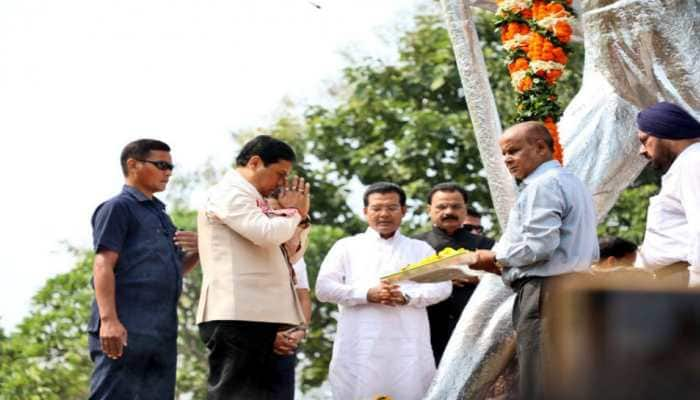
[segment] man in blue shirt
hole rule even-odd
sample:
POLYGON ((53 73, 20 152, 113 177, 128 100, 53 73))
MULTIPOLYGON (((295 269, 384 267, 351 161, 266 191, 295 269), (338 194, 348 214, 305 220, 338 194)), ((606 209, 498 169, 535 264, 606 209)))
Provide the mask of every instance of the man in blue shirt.
POLYGON ((517 334, 517 350, 520 375, 520 397, 526 399, 546 399, 545 377, 548 336, 547 326, 543 322, 543 309, 546 313, 551 281, 555 278, 577 272, 587 271, 599 257, 596 230, 596 217, 591 194, 579 179, 552 158, 553 148, 551 136, 542 124, 535 122, 525 122, 513 126, 504 133, 499 142, 506 166, 519 185, 518 198, 511 212, 503 235, 492 250, 477 250, 478 262, 471 267, 501 274, 505 283, 517 292, 513 310, 513 324, 517 334))
POLYGON ((92 218, 94 249, 96 253, 93 268, 93 281, 95 295, 88 327, 90 356, 95 365, 91 380, 90 399, 172 399, 174 395, 176 368, 177 302, 182 288, 182 276, 193 268, 198 261, 197 238, 195 232, 178 232, 165 211, 165 205, 153 195, 165 189, 173 168, 169 145, 156 140, 142 139, 128 144, 121 152, 121 165, 126 182, 121 193, 98 206, 92 218))

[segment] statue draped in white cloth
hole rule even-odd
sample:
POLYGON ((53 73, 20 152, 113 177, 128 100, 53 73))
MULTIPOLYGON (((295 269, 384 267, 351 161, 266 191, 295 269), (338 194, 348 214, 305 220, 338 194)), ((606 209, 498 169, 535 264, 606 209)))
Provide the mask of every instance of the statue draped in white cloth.
MULTIPOLYGON (((579 31, 584 34, 585 62, 582 86, 578 94, 567 107, 559 124, 565 166, 573 171, 593 193, 599 221, 603 219, 621 193, 639 174, 646 162, 638 153, 635 118, 640 109, 662 100, 672 101, 700 118, 700 0, 583 0, 573 4, 579 15, 579 31)), ((489 387, 511 358, 514 350, 511 316, 513 292, 502 283, 499 277, 493 276, 482 280, 464 311, 445 352, 439 369, 425 399, 483 399, 489 387)), ((505 169, 497 144, 501 130, 471 14, 470 5, 493 9, 496 5, 487 0, 442 0, 443 10, 455 53, 469 110, 499 221, 503 226, 515 198, 514 183, 505 169)))

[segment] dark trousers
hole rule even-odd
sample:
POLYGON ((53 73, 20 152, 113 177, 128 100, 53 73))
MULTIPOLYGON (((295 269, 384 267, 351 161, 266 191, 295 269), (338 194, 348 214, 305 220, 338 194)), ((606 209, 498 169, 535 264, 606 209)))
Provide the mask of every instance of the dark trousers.
POLYGON ((430 334, 431 344, 435 360, 435 365, 438 366, 447 344, 461 316, 462 312, 476 288, 477 284, 468 284, 462 287, 454 286, 450 297, 439 303, 427 307, 427 311, 430 328, 430 334))
POLYGON ((549 333, 547 327, 547 322, 543 313, 543 306, 547 300, 547 281, 552 278, 525 278, 514 283, 513 288, 517 291, 513 311, 513 325, 517 333, 517 350, 519 373, 519 390, 520 398, 526 400, 535 400, 546 399, 547 349, 546 345, 549 333))
POLYGON ((284 356, 273 354, 273 360, 274 368, 271 372, 272 382, 272 399, 277 400, 294 400, 295 392, 295 369, 297 361, 297 357, 296 354, 284 356))
POLYGON ((208 400, 251 399, 270 399, 272 394, 271 383, 271 373, 273 369, 272 348, 279 324, 243 321, 209 321, 199 325, 200 336, 208 350, 209 371, 208 386, 208 400))
POLYGON ((128 334, 128 344, 124 349, 123 356, 115 360, 108 358, 101 350, 98 334, 89 334, 88 340, 90 356, 94 364, 94 368, 90 382, 90 400, 128 400, 137 399, 148 400, 155 399, 172 400, 175 394, 176 372, 176 336, 168 339, 148 335, 128 334))

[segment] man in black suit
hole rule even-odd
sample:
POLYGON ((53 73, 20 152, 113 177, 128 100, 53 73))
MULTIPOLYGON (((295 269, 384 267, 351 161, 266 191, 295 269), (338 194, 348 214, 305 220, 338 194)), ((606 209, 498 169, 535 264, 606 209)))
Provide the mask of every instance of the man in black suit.
MULTIPOLYGON (((467 250, 484 249, 490 249, 495 244, 492 239, 471 233, 469 229, 462 226, 467 214, 467 204, 468 195, 464 188, 452 182, 438 184, 432 188, 427 198, 428 210, 433 226, 432 230, 415 236, 416 238, 427 242, 438 252, 447 247, 455 249, 463 248, 467 250)), ((478 283, 478 279, 453 281, 453 288, 451 296, 443 301, 427 308, 430 325, 431 342, 436 364, 438 365, 451 335, 460 317, 462 312, 478 283)))

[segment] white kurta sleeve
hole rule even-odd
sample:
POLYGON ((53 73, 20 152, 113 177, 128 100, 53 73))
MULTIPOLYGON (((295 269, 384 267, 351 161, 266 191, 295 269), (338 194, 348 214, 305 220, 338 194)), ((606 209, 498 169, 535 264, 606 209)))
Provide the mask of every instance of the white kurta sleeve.
POLYGON ((452 290, 452 282, 426 283, 403 282, 400 284, 402 292, 410 296, 410 301, 407 305, 419 308, 435 304, 449 297, 452 290))
MULTIPOLYGON (((428 306, 439 302, 450 296, 452 289, 452 282, 428 283, 419 283, 408 281, 400 282, 401 291, 411 297, 408 306, 420 308, 428 306)), ((419 256, 416 261, 435 254, 435 250, 426 243, 420 242, 419 246, 416 250, 419 256)))
POLYGON ((368 303, 367 297, 367 293, 370 287, 359 285, 351 285, 346 283, 346 271, 350 266, 347 259, 347 254, 343 241, 339 241, 334 244, 324 259, 317 278, 315 290, 317 298, 321 301, 335 303, 340 305, 351 306, 368 303))
POLYGON ((309 289, 308 275, 307 271, 307 267, 303 257, 296 262, 292 266, 294 270, 295 274, 297 278, 297 283, 295 286, 296 289, 309 289))
POLYGON ((690 266, 691 272, 700 273, 700 176, 698 172, 700 169, 700 156, 692 161, 687 169, 681 172, 680 181, 680 199, 681 205, 686 215, 688 226, 688 247, 687 259, 690 266))
POLYGON ((301 220, 301 216, 297 213, 289 217, 276 216, 270 217, 263 212, 257 205, 254 198, 236 190, 223 193, 212 194, 207 202, 206 211, 212 214, 233 230, 259 246, 280 245, 291 238, 301 220))

